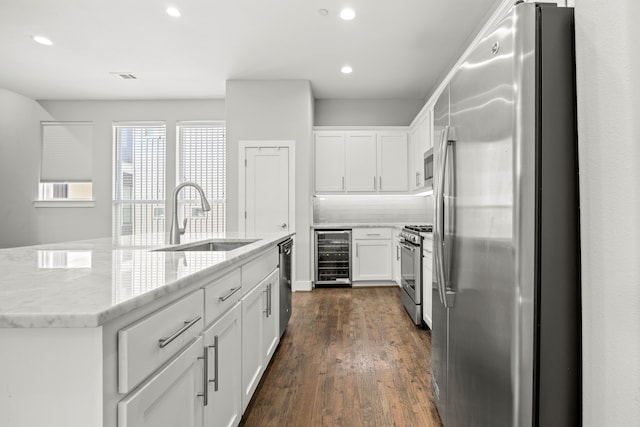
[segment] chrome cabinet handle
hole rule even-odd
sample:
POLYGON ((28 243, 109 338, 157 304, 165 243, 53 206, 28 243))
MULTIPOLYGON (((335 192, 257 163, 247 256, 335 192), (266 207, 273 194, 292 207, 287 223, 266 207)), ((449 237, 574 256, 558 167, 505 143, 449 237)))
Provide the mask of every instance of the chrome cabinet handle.
POLYGON ((356 257, 359 257, 359 243, 356 243, 356 257))
POLYGON ((400 260, 400 246, 399 243, 396 247, 397 251, 396 252, 396 260, 400 260))
POLYGON ((203 402, 204 406, 208 406, 208 347, 205 347, 204 350, 203 357, 198 357, 199 360, 203 360, 204 364, 203 370, 204 382, 204 388, 203 393, 197 394, 198 397, 203 397, 203 402))
POLYGON ((263 313, 267 316, 265 317, 269 317, 269 306, 268 308, 269 302, 269 291, 268 286, 262 291, 260 291, 264 294, 265 294, 266 301, 265 302, 265 308, 263 311, 263 313))
POLYGON ((379 236, 382 234, 380 233, 366 233, 367 236, 379 236))
POLYGON ((229 293, 223 296, 220 296, 219 299, 221 301, 225 301, 242 288, 240 287, 235 287, 237 288, 232 288, 229 293))
POLYGON ((280 227, 284 229, 285 227, 286 229, 287 225, 286 223, 282 223, 281 225, 280 223, 280 227))
POLYGON ((346 177, 342 176, 342 190, 345 190, 345 178, 346 177))
POLYGON ((185 321, 183 327, 167 338, 163 338, 159 339, 159 348, 163 348, 167 346, 179 336, 185 332, 192 326, 201 320, 201 316, 197 316, 197 317, 190 321, 185 321))
POLYGON ((376 179, 375 175, 373 178, 374 190, 377 190, 376 179))
POLYGON ((219 371, 218 369, 219 341, 217 334, 214 338, 214 342, 213 346, 208 347, 209 349, 214 348, 214 380, 207 380, 214 383, 214 391, 218 392, 219 388, 219 371))
POLYGON ((268 301, 267 299, 268 305, 267 303, 268 311, 268 316, 271 316, 272 314, 272 285, 270 282, 267 287, 268 291, 268 301))
POLYGON ((382 176, 380 176, 379 179, 379 190, 383 191, 382 190, 382 176))

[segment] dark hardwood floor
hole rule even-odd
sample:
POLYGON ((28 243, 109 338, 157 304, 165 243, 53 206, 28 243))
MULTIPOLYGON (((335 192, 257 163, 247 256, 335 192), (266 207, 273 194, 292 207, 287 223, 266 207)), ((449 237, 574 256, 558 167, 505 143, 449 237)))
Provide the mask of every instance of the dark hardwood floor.
POLYGON ((442 426, 432 398, 430 369, 431 357, 430 332, 414 326, 399 301, 399 289, 395 287, 381 288, 337 288, 317 289, 312 292, 299 292, 293 294, 293 315, 276 353, 244 415, 241 426, 305 426, 403 426, 442 426))

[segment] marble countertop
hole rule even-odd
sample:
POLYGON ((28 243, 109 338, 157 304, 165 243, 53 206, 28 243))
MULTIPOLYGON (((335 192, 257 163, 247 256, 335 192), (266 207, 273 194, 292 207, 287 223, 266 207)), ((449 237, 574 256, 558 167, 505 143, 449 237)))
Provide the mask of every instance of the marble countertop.
POLYGON ((317 229, 339 229, 362 228, 395 228, 400 229, 406 225, 405 223, 320 223, 316 224, 312 224, 312 228, 317 229))
POLYGON ((207 239, 258 240, 245 246, 228 252, 154 251, 171 246, 164 243, 166 235, 131 236, 119 242, 108 238, 13 248, 0 249, 0 328, 74 327, 96 327, 159 298, 190 286, 197 280, 208 276, 246 259, 294 234, 287 232, 269 234, 224 233, 183 236, 182 245, 207 239))

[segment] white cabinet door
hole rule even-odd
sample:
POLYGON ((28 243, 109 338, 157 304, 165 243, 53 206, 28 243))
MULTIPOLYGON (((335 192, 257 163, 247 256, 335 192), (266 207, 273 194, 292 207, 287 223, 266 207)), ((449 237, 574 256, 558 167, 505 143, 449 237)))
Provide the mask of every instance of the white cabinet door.
POLYGON ((423 319, 429 328, 433 329, 432 320, 432 258, 433 240, 424 238, 423 241, 423 287, 422 292, 423 298, 422 302, 423 308, 423 319))
POLYGON ((401 287, 401 277, 400 244, 400 240, 399 236, 398 231, 394 231, 393 247, 393 251, 392 262, 394 267, 393 270, 393 278, 396 283, 401 287))
POLYGON ((268 365, 279 343, 279 269, 276 270, 263 280, 266 284, 267 311, 265 315, 264 346, 263 351, 265 358, 264 366, 268 365))
POLYGON ((391 240, 354 240, 353 281, 382 280, 392 280, 392 261, 391 240))
POLYGON ((208 401, 204 411, 205 427, 233 427, 238 425, 242 417, 241 366, 241 338, 241 305, 239 302, 204 333, 204 341, 205 349, 208 353, 208 368, 207 373, 208 401))
POLYGON ((345 180, 345 165, 346 157, 344 132, 334 131, 315 132, 315 187, 317 192, 340 192, 345 191, 346 187, 345 180))
POLYGON ((244 412, 258 384, 265 367, 264 354, 263 350, 264 346, 266 308, 266 282, 262 282, 241 299, 242 312, 242 407, 244 412))
POLYGON ((378 186, 376 132, 354 132, 346 132, 347 148, 347 171, 346 186, 348 191, 363 191, 372 192, 377 190, 378 186))
POLYGON ((409 189, 414 190, 418 188, 419 172, 416 168, 415 157, 416 147, 419 143, 418 127, 414 127, 409 131, 408 136, 409 153, 412 153, 409 157, 408 164, 409 174, 409 189))
POLYGON ((202 427, 204 381, 201 357, 203 352, 203 338, 199 337, 176 357, 161 369, 145 383, 135 391, 118 403, 118 427, 173 427, 177 426, 192 427, 202 427))
POLYGON ((408 175, 407 171, 408 159, 408 144, 406 132, 379 132, 378 137, 378 190, 387 192, 394 191, 408 191, 408 175))

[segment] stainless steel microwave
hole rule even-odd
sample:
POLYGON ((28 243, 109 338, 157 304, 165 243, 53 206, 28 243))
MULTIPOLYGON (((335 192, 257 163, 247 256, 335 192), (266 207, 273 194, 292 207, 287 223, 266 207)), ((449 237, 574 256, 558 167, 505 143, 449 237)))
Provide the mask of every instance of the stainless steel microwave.
POLYGON ((434 163, 433 162, 433 147, 424 152, 424 188, 433 188, 434 163))

